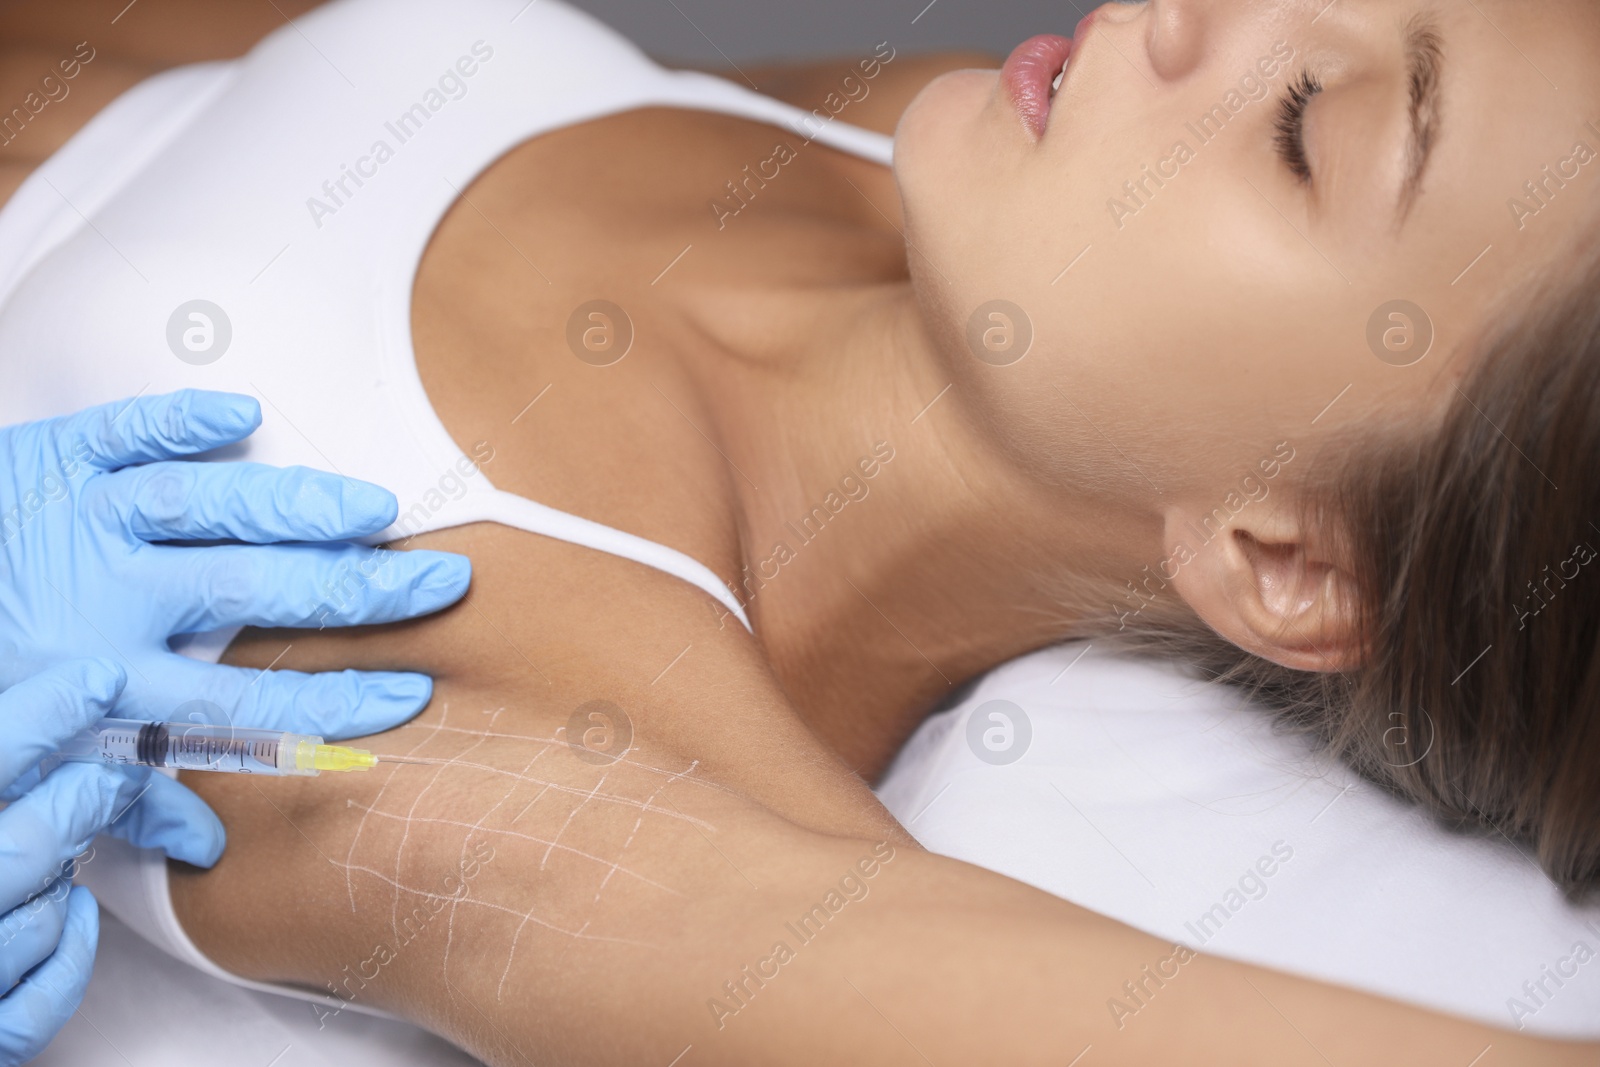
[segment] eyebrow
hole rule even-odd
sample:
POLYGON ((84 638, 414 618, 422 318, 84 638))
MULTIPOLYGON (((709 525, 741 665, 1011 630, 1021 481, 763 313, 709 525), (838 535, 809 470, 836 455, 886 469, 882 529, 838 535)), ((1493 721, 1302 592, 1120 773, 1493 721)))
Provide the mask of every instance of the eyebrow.
POLYGON ((1410 139, 1407 152, 1407 168, 1399 203, 1399 216, 1403 222, 1421 189, 1421 182, 1439 134, 1440 120, 1440 85, 1443 57, 1443 45, 1435 22, 1428 15, 1412 18, 1405 31, 1405 49, 1407 62, 1410 139))

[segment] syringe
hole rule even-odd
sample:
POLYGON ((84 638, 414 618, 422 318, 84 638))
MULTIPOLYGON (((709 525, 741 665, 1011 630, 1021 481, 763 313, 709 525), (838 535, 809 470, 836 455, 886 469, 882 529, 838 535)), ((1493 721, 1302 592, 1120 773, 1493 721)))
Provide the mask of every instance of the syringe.
POLYGON ((366 770, 375 766, 379 760, 370 751, 325 743, 322 737, 289 732, 218 725, 145 721, 105 718, 64 744, 45 764, 62 761, 101 763, 278 776, 312 776, 324 771, 366 770))

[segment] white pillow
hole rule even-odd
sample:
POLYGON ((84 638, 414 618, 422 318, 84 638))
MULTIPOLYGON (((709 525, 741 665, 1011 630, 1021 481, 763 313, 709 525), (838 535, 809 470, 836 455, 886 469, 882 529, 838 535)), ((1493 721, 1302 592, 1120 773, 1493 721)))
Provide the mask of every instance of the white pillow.
MULTIPOLYGON (((1339 983, 1501 1026, 1560 1037, 1600 1038, 1600 905, 1572 908, 1527 853, 1502 838, 1457 835, 1318 752, 1307 739, 1273 730, 1269 713, 1249 705, 1235 690, 1197 680, 1171 665, 1119 655, 1080 642, 1031 654, 994 670, 916 731, 876 790, 890 809, 930 850, 990 868, 1189 948, 1339 983)), ((1150 983, 1108 1001, 1107 1012, 1125 1021, 1160 991, 1150 983)))

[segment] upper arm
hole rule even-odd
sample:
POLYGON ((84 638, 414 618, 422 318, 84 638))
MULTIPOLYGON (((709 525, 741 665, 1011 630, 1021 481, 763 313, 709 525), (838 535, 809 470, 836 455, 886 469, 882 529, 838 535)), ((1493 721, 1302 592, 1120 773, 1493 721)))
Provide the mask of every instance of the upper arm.
POLYGON ((368 743, 374 751, 426 757, 432 765, 383 766, 368 775, 257 782, 223 774, 192 782, 229 826, 230 850, 212 872, 175 877, 172 901, 187 932, 214 961, 248 977, 295 982, 401 1012, 494 1062, 668 1062, 692 1045, 685 1063, 923 1063, 920 1052, 940 1063, 1068 1064, 1090 1044, 1095 1065, 1221 1061, 1241 1067, 1316 1067, 1324 1062, 1461 1066, 1492 1044, 1477 1066, 1593 1064, 1597 1048, 1533 1040, 1332 986, 1206 956, 1173 962, 1174 945, 989 871, 920 851, 865 787, 802 726, 741 629, 720 625, 706 595, 678 580, 580 547, 488 525, 429 534, 430 546, 470 551, 477 569, 470 600, 429 620, 352 632, 257 634, 230 649, 229 661, 305 669, 417 666, 436 675, 435 700, 417 721, 368 743))

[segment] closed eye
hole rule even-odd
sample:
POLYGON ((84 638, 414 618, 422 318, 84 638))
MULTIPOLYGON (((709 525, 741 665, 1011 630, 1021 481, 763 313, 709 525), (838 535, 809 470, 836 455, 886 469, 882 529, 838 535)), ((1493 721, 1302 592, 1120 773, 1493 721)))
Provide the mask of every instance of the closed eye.
POLYGON ((1302 72, 1297 78, 1291 81, 1285 95, 1280 103, 1274 125, 1275 131, 1274 142, 1279 155, 1301 184, 1310 184, 1311 174, 1304 143, 1304 116, 1310 101, 1324 90, 1321 82, 1309 72, 1302 72))

